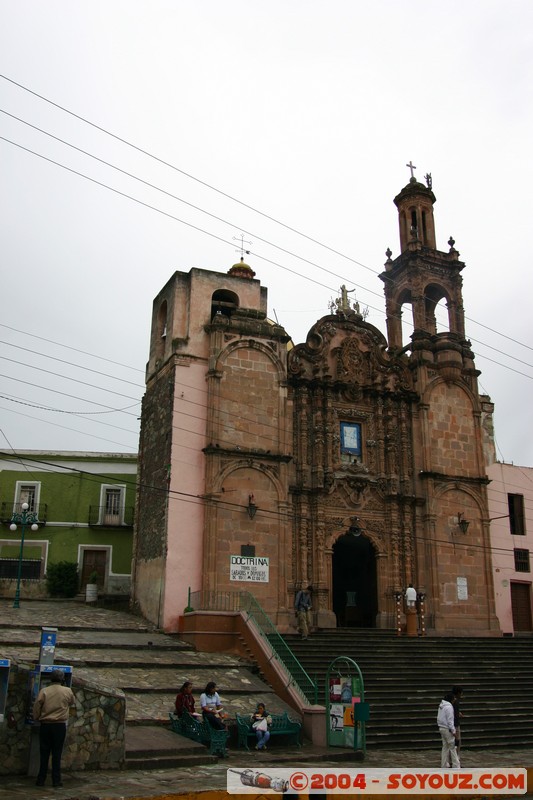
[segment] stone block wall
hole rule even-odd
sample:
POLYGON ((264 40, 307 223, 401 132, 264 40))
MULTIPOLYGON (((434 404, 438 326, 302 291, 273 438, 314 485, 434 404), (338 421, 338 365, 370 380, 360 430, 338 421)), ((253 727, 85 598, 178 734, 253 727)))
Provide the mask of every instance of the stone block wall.
MULTIPOLYGON (((47 585, 45 579, 36 580, 22 579, 20 583, 20 595, 22 599, 42 599, 48 597, 47 585)), ((0 597, 7 598, 14 598, 15 596, 17 583, 16 579, 11 579, 5 578, 0 580, 0 597)))
MULTIPOLYGON (((103 688, 89 682, 78 680, 74 676, 72 688, 77 702, 71 710, 61 767, 65 770, 123 769, 125 761, 125 697, 122 691, 103 688)), ((5 719, 0 725, 0 775, 26 774, 28 770, 32 727, 26 723, 28 700, 28 689, 29 667, 12 664, 10 674, 5 719)))

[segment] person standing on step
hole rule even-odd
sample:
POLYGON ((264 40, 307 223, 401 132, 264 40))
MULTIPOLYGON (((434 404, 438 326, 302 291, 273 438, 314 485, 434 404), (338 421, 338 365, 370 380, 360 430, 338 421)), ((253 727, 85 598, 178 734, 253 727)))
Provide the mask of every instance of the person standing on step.
POLYGON ((211 681, 207 683, 204 691, 200 697, 200 703, 202 710, 202 714, 205 720, 214 728, 220 730, 226 729, 221 717, 222 706, 215 682, 211 681))
POLYGON ((40 767, 36 782, 36 786, 44 786, 48 770, 50 755, 52 756, 52 782, 54 787, 61 787, 61 759, 70 707, 76 702, 72 690, 64 685, 64 673, 60 670, 54 670, 51 674, 51 684, 40 690, 33 706, 33 720, 40 722, 39 734, 40 752, 40 767))
POLYGON ((441 760, 441 768, 446 769, 450 760, 453 769, 460 769, 460 764, 455 745, 455 736, 454 713, 453 706, 454 696, 452 692, 446 693, 439 706, 437 717, 437 724, 442 741, 441 760))
POLYGON ((410 583, 405 591, 405 595, 406 603, 408 608, 412 608, 416 607, 417 593, 416 589, 414 588, 412 583, 410 583))
POLYGON ((306 589, 302 589, 296 594, 295 601, 295 612, 297 617, 298 629, 302 639, 308 640, 310 624, 310 617, 312 605, 312 593, 313 589, 310 584, 306 589))

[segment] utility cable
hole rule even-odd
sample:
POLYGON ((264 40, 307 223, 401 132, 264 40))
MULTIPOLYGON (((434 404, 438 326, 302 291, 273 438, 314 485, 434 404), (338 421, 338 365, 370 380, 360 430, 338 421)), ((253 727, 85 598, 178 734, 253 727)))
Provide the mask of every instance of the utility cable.
POLYGON ((85 355, 119 366, 138 372, 144 373, 144 370, 109 359, 103 356, 97 355, 71 346, 64 343, 60 343, 32 333, 18 329, 0 322, 0 327, 2 327, 17 333, 37 339, 48 343, 85 355))
MULTIPOLYGON (((43 420, 46 424, 69 431, 79 433, 83 435, 109 443, 111 443, 127 449, 131 446, 127 445, 122 442, 118 442, 104 437, 99 436, 93 433, 89 433, 53 422, 49 420, 43 420)), ((4 411, 22 416, 29 419, 37 419, 37 418, 19 411, 14 411, 13 409, 2 407, 0 405, 0 408, 4 411)), ((132 452, 137 454, 137 447, 132 452)))
MULTIPOLYGON (((137 490, 153 491, 168 496, 170 500, 177 499, 183 502, 191 502, 196 505, 200 504, 204 505, 207 501, 204 496, 146 484, 121 478, 122 483, 129 485, 137 490)), ((110 481, 115 480, 116 476, 98 473, 89 473, 78 468, 55 464, 42 459, 38 459, 16 453, 6 453, 0 451, 0 458, 4 457, 28 460, 31 463, 52 467, 51 472, 61 469, 68 472, 73 472, 94 481, 96 477, 110 481)), ((461 546, 467 549, 475 549, 487 552, 513 553, 516 548, 506 548, 481 544, 476 544, 471 541, 463 541, 455 538, 451 541, 434 538, 427 539, 421 536, 414 536, 415 540, 425 544, 429 543, 453 546, 461 546)), ((307 515, 285 511, 263 509, 259 507, 257 513, 261 513, 271 517, 277 518, 281 521, 286 520, 294 522, 313 522, 312 518, 307 515)), ((216 498, 217 505, 232 509, 247 511, 247 505, 236 503, 220 498, 216 498)), ((213 502, 212 498, 209 502, 213 502)))
MULTIPOLYGON (((1 78, 69 115, 155 161, 177 172, 224 197, 271 221, 313 243, 355 264, 378 274, 378 272, 356 260, 274 217, 248 204, 187 172, 144 149, 98 125, 16 81, 4 74, 0 74, 1 78)), ((473 322, 488 330, 532 351, 533 347, 519 341, 490 327, 468 317, 464 317, 469 321, 473 322)))
POLYGON ((108 378, 122 382, 144 390, 145 388, 144 384, 138 384, 128 380, 81 365, 43 353, 18 345, 0 339, 0 344, 2 344, 45 358, 80 369, 108 378))
MULTIPOLYGON (((140 205, 156 212, 226 244, 230 243, 221 237, 203 229, 178 217, 106 184, 58 162, 8 139, 0 135, 0 139, 61 168, 113 192, 140 205)), ((335 292, 336 290, 309 276, 304 275, 271 259, 254 252, 255 257, 265 262, 331 291, 335 292)), ((493 363, 528 378, 533 379, 533 377, 512 368, 507 365, 484 356, 482 356, 493 363)), ((383 310, 376 307, 369 306, 382 315, 383 310)), ((343 280, 342 276, 330 273, 343 280)), ((515 358, 507 354, 507 357, 515 358)))
MULTIPOLYGON (((207 216, 233 228, 239 228, 255 239, 322 271, 329 275, 347 281, 348 279, 334 272, 315 262, 263 238, 253 231, 229 221, 206 210, 111 163, 27 121, 0 108, 0 112, 23 124, 84 155, 136 181, 192 208, 207 216)), ((525 365, 533 368, 533 365, 483 342, 484 341, 468 337, 473 341, 525 365)), ((381 293, 350 280, 354 287, 382 299, 381 293)), ((382 274, 373 268, 347 256, 343 256, 357 265, 369 271, 374 275, 378 276, 382 274)), ((383 309, 376 307, 368 306, 380 314, 384 315, 383 309)), ((246 251, 261 259, 260 255, 251 250, 246 251)), ((412 325, 411 321, 406 320, 406 324, 412 325)), ((385 272, 384 278, 389 279, 385 272)))
MULTIPOLYGON (((88 387, 95 388, 93 384, 71 377, 65 377, 44 368, 29 364, 9 358, 5 356, 0 356, 0 359, 10 362, 29 369, 34 370, 65 379, 88 387)), ((138 398, 132 397, 116 391, 102 387, 96 387, 101 391, 139 402, 138 398)))

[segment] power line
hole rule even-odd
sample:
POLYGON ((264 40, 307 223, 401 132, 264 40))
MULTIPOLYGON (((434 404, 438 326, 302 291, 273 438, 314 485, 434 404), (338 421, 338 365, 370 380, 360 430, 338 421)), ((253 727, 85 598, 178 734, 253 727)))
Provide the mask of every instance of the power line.
MULTIPOLYGON (((368 266, 295 228, 249 204, 244 202, 224 191, 204 181, 144 149, 79 115, 1 73, 0 77, 23 90, 69 115, 155 161, 175 171, 247 209, 321 247, 345 259, 354 264, 370 271, 377 275, 381 274, 368 266)), ((519 341, 469 317, 465 316, 466 319, 504 338, 533 351, 533 347, 519 341)), ((66 142, 63 142, 69 146, 75 147, 66 142)), ((44 131, 40 131, 48 135, 53 136, 44 131)), ((32 125, 20 119, 25 124, 32 125)), ((92 157, 97 158, 88 153, 92 157)))
POLYGON ((136 367, 112 360, 103 356, 97 355, 71 346, 64 343, 60 343, 35 334, 24 331, 2 323, 0 323, 0 327, 2 327, 15 332, 27 336, 76 352, 85 355, 119 366, 138 372, 144 373, 144 371, 136 367))
MULTIPOLYGON (((76 378, 64 376, 41 367, 12 359, 5 356, 0 356, 0 359, 16 364, 19 366, 26 367, 32 370, 36 370, 40 372, 74 382, 88 387, 95 388, 94 385, 76 378)), ((101 391, 139 402, 137 398, 109 389, 102 387, 96 387, 101 391)))
MULTIPOLYGON (((82 173, 19 144, 0 135, 0 139, 67 171, 85 179, 153 211, 176 221, 226 244, 230 243, 221 237, 154 206, 82 173)), ((263 261, 333 292, 336 290, 309 276, 304 275, 280 263, 254 252, 254 256, 263 261)), ((499 362, 482 355, 481 357, 497 365, 533 380, 533 376, 528 375, 499 362)), ((328 270, 323 270, 343 280, 343 277, 328 270)), ((383 311, 377 307, 369 306, 382 315, 383 311)), ((516 358, 507 354, 511 359, 516 358)), ((356 284, 360 288, 366 288, 356 284)))
MULTIPOLYGON (((7 453, 0 451, 0 458, 4 457, 9 459, 14 458, 18 460, 24 459, 32 463, 47 466, 53 468, 46 471, 53 472, 62 469, 67 472, 73 472, 93 481, 97 478, 111 481, 116 479, 116 475, 89 472, 73 467, 62 465, 15 452, 7 453)), ((169 497, 169 499, 178 499, 183 502, 192 502, 197 505, 207 503, 204 496, 156 486, 135 481, 120 477, 121 481, 137 490, 143 489, 153 491, 169 497)), ((467 541, 453 539, 452 541, 435 538, 427 538, 420 536, 414 536, 415 540, 425 544, 430 543, 470 549, 475 549, 488 553, 496 552, 514 554, 514 549, 474 543, 471 539, 467 541)), ((312 522, 312 518, 307 515, 283 511, 258 508, 257 514, 261 513, 284 520, 299 522, 303 521, 312 522)), ((236 503, 217 497, 215 501, 219 506, 246 511, 248 505, 236 503)), ((214 499, 210 499, 210 504, 214 499)))
MULTIPOLYGON (((324 272, 329 275, 347 281, 348 279, 311 260, 278 245, 260 236, 255 232, 229 221, 198 206, 95 155, 27 121, 0 108, 0 112, 70 148, 136 181, 186 205, 216 220, 234 228, 239 228, 256 239, 276 249, 324 272)), ((522 364, 533 368, 533 365, 470 336, 471 340, 522 364)), ((348 256, 344 255, 346 259, 378 276, 382 273, 348 256)), ((382 299, 381 293, 357 283, 350 281, 356 288, 382 299)), ((385 315, 380 307, 368 306, 381 315, 385 315)), ((261 258, 261 256, 253 251, 247 251, 255 256, 261 258)), ((502 335, 501 333, 490 328, 492 332, 502 335)), ((385 273, 384 279, 391 280, 385 273)), ((78 172, 80 176, 90 179, 86 176, 78 172)), ((406 320, 409 325, 413 327, 411 322, 406 320)), ((481 324, 473 320, 469 320, 477 324, 481 324)), ((305 280, 308 276, 302 276, 305 280)))
MULTIPOLYGON (((118 445, 125 448, 129 448, 129 445, 106 438, 98 436, 93 433, 89 433, 53 422, 49 420, 42 420, 47 424, 56 427, 73 432, 79 433, 86 436, 90 436, 92 438, 118 445)), ((27 414, 4 407, 0 407, 4 411, 18 415, 30 419, 37 419, 37 418, 27 414)), ((138 452, 136 447, 134 452, 138 452)))
POLYGON ((4 340, 0 340, 0 343, 32 354, 41 356, 60 363, 90 372, 95 374, 131 385, 144 390, 145 388, 144 384, 138 384, 117 376, 106 373, 78 364, 43 353, 8 342, 4 340))
MULTIPOLYGON (((35 384, 20 378, 14 378, 8 375, 0 374, 0 377, 6 378, 10 380, 14 380, 19 383, 30 386, 77 400, 84 401, 107 409, 111 411, 119 411, 124 414, 138 418, 138 415, 126 410, 120 410, 96 401, 85 398, 81 398, 56 389, 51 389, 47 387, 35 384)), ((129 399, 135 399, 134 397, 129 399)))
MULTIPOLYGON (((114 411, 82 412, 59 409, 48 406, 43 406, 15 396, 1 394, 0 398, 14 403, 39 410, 80 417, 92 417, 99 415, 114 413, 114 411)), ((129 433, 136 434, 138 431, 131 431, 101 420, 90 419, 89 421, 115 428, 129 433)), ((118 409, 115 411, 119 411, 122 409, 118 409)))

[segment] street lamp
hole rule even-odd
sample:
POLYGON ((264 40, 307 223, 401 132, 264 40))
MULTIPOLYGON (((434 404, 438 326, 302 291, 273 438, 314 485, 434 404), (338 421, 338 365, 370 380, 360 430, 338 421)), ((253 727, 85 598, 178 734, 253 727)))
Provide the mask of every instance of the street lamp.
POLYGON ((10 528, 11 531, 17 531, 17 523, 21 524, 21 539, 16 590, 13 608, 20 608, 20 588, 25 531, 27 526, 31 524, 31 531, 38 531, 37 519, 38 518, 36 513, 28 511, 29 507, 28 503, 24 502, 21 506, 21 512, 13 512, 10 528))

